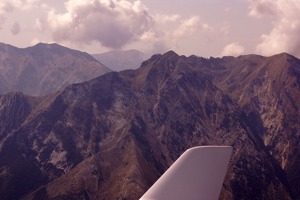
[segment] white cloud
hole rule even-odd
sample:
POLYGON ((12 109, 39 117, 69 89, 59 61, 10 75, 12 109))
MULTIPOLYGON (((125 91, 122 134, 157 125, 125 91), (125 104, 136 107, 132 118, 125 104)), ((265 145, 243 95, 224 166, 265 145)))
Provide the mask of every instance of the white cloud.
POLYGON ((221 54, 221 56, 237 56, 243 54, 245 50, 243 46, 236 42, 232 42, 234 43, 231 43, 225 46, 221 54))
POLYGON ((155 15, 155 21, 158 21, 163 23, 174 22, 175 22, 181 18, 181 16, 177 14, 168 15, 164 14, 159 14, 155 15))
MULTIPOLYGON (((47 14, 47 18, 41 18, 36 21, 36 27, 41 31, 45 33, 50 33, 53 41, 61 43, 64 42, 72 43, 75 45, 94 45, 98 43, 103 47, 117 49, 132 45, 136 45, 148 52, 160 52, 177 47, 180 43, 188 37, 196 37, 196 33, 202 33, 209 34, 215 30, 209 24, 201 22, 199 15, 185 18, 178 14, 158 14, 152 15, 144 4, 139 0, 95 0, 91 1, 69 0, 65 3, 65 12, 59 12, 51 8, 47 14)), ((197 37, 201 37, 205 34, 198 34, 197 37)))
POLYGON ((143 44, 144 48, 143 51, 149 54, 164 52, 164 51, 169 50, 167 49, 171 47, 170 42, 167 38, 165 33, 161 31, 155 30, 151 30, 149 31, 144 33, 139 39, 139 41, 143 44))
POLYGON ((52 36, 54 40, 59 42, 66 41, 77 43, 90 44, 94 42, 98 42, 105 47, 115 48, 119 48, 131 42, 135 41, 152 28, 153 24, 153 18, 148 13, 146 6, 141 1, 137 0, 131 3, 129 0, 98 0, 90 1, 70 0, 65 3, 66 12, 61 14, 57 13, 53 9, 48 13, 48 17, 46 21, 40 19, 37 23, 37 26, 42 30, 46 29, 51 31, 52 36))
POLYGON ((0 14, 6 14, 11 12, 15 10, 15 9, 28 10, 35 8, 38 6, 40 0, 1 0, 0 5, 0 14))
POLYGON ((34 8, 37 8, 40 0, 1 0, 0 3, 0 29, 5 22, 9 13, 11 13, 18 9, 19 10, 28 11, 34 8))
POLYGON ((271 55, 283 52, 287 52, 295 55, 300 56, 300 0, 288 0, 290 1, 282 0, 250 0, 250 15, 258 17, 263 17, 267 16, 272 17, 273 21, 272 24, 273 26, 271 31, 267 34, 263 34, 261 37, 261 42, 257 45, 256 49, 257 53, 267 55, 271 55))
POLYGON ((0 14, 3 15, 5 14, 13 11, 14 7, 9 1, 4 1, 6 0, 0 2, 0 14))
POLYGON ((178 39, 182 37, 185 37, 195 32, 196 30, 201 28, 200 20, 199 16, 193 16, 189 18, 182 21, 180 25, 176 28, 177 30, 173 33, 173 37, 176 39, 178 39))
POLYGON ((274 4, 275 1, 273 0, 250 0, 250 6, 249 4, 250 13, 249 13, 250 15, 255 17, 259 17, 259 18, 263 16, 273 16, 277 14, 278 13, 278 9, 276 3, 274 4))
POLYGON ((140 39, 148 49, 143 51, 154 53, 161 52, 172 49, 176 49, 180 48, 181 42, 186 39, 197 38, 202 37, 207 39, 207 35, 211 35, 212 32, 214 32, 214 29, 206 23, 202 23, 199 16, 192 16, 187 18, 183 18, 182 16, 176 14, 174 15, 156 15, 155 20, 155 24, 157 25, 147 32, 144 33, 140 38, 140 39), (160 29, 157 28, 160 27, 160 29))
POLYGON ((15 22, 11 28, 11 33, 14 35, 16 35, 20 33, 21 28, 19 23, 17 22, 15 22))
POLYGON ((14 8, 13 7, 12 5, 7 2, 9 1, 1 1, 0 4, 0 29, 2 29, 2 27, 5 22, 7 17, 7 13, 8 13, 12 12, 14 8))
POLYGON ((193 16, 186 19, 182 19, 179 24, 175 27, 175 30, 169 30, 166 34, 167 40, 170 40, 170 43, 173 48, 177 46, 178 42, 187 38, 197 37, 197 38, 201 37, 206 39, 207 41, 211 38, 213 31, 214 33, 214 28, 209 25, 208 24, 201 21, 199 16, 193 16))
POLYGON ((220 29, 220 32, 224 35, 228 35, 230 32, 230 26, 227 24, 223 25, 220 29))
POLYGON ((203 31, 209 33, 209 32, 213 32, 214 30, 214 28, 209 25, 205 23, 201 25, 203 31))
POLYGON ((5 22, 6 19, 5 16, 1 16, 0 14, 0 30, 2 30, 2 27, 5 22))

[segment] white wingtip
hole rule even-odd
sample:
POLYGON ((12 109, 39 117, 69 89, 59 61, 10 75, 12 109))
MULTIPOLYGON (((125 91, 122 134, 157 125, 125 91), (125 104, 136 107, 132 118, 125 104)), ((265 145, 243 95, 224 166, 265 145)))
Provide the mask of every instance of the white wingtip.
POLYGON ((174 163, 139 200, 180 200, 184 199, 195 200, 218 200, 228 165, 232 152, 232 146, 197 146, 189 149, 182 154, 174 163))

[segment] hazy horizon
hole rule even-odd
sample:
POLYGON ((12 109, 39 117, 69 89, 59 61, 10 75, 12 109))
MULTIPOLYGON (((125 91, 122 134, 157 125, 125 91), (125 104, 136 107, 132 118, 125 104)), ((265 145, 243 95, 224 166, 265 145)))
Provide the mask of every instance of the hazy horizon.
POLYGON ((49 43, 55 42, 68 47, 94 54, 103 53, 113 49, 136 49, 148 53, 162 53, 172 49, 180 54, 189 55, 193 54, 206 57, 211 56, 217 57, 227 55, 253 54, 270 55, 286 52, 299 57, 300 53, 298 34, 300 30, 300 0, 285 1, 281 0, 231 0, 227 1, 215 0, 188 1, 178 0, 167 0, 163 1, 153 0, 146 0, 142 1, 136 0, 98 0, 90 1, 68 0, 3 0, 0 4, 0 32, 2 36, 2 42, 19 47, 28 47, 40 42, 49 43))

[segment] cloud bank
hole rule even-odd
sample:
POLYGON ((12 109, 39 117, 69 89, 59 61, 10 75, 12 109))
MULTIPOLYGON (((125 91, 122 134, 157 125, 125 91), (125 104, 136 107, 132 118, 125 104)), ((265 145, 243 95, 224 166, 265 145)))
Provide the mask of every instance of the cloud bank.
POLYGON ((152 27, 152 29, 144 34, 140 38, 141 42, 151 47, 152 53, 163 52, 167 50, 180 48, 181 42, 182 41, 187 39, 191 40, 195 40, 195 38, 203 38, 207 39, 207 36, 212 36, 210 34, 214 32, 214 28, 207 24, 201 21, 200 17, 196 15, 192 16, 186 18, 182 16, 177 14, 171 15, 155 15, 154 20, 156 26, 152 27))
POLYGON ((179 41, 184 39, 200 31, 205 32, 209 32, 213 30, 209 25, 201 22, 199 16, 190 16, 185 18, 178 14, 158 14, 152 15, 141 0, 93 0, 89 1, 69 0, 64 4, 65 12, 59 12, 54 9, 48 9, 47 16, 36 21, 36 26, 38 30, 50 33, 52 41, 59 42, 65 42, 72 43, 76 45, 88 45, 97 43, 104 47, 112 49, 119 49, 133 45, 144 46, 144 51, 153 52, 160 52, 165 51, 171 48, 175 48, 179 41))
MULTIPOLYGON (((17 9, 20 10, 27 10, 27 11, 32 9, 38 7, 39 1, 41 0, 1 0, 0 3, 0 29, 1 29, 7 18, 8 14, 12 13, 13 11, 17 9)), ((11 31, 13 34, 20 31, 20 29, 18 30, 16 23, 12 26, 14 26, 11 30, 11 31)))
POLYGON ((11 28, 11 33, 14 35, 16 35, 20 33, 21 29, 20 24, 17 22, 15 22, 11 28))
POLYGON ((221 54, 221 56, 237 56, 243 54, 245 50, 243 46, 238 43, 234 42, 235 43, 231 43, 225 46, 221 54))
POLYGON ((2 16, 12 12, 16 9, 25 10, 29 10, 37 7, 40 1, 41 0, 1 0, 0 3, 0 17, 2 14, 2 16))
POLYGON ((261 41, 256 47, 256 52, 262 54, 267 55, 271 55, 283 52, 287 52, 295 55, 300 57, 300 0, 250 0, 250 5, 249 7, 250 11, 250 15, 256 17, 269 17, 272 21, 273 26, 271 31, 267 34, 263 34, 261 37, 261 41))
POLYGON ((137 0, 132 3, 126 0, 95 0, 91 1, 70 0, 65 3, 66 13, 58 13, 54 10, 49 11, 48 16, 46 21, 40 20, 37 21, 37 26, 42 30, 50 30, 52 35, 53 40, 60 42, 65 41, 77 43, 88 44, 94 42, 98 42, 105 47, 114 48, 119 48, 137 39, 151 28, 153 21, 152 17, 148 13, 147 9, 141 1, 137 0))

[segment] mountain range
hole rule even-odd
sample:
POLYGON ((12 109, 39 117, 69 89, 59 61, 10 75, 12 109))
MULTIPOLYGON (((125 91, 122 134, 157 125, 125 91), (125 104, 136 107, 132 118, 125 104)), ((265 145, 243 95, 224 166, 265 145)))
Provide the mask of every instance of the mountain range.
POLYGON ((300 199, 300 153, 299 149, 300 135, 299 111, 300 105, 300 59, 285 53, 267 57, 256 55, 248 55, 236 57, 206 58, 195 56, 180 56, 171 51, 164 54, 158 54, 143 62, 138 69, 107 73, 89 81, 68 86, 63 90, 46 96, 38 97, 27 96, 19 92, 12 92, 0 96, 0 199, 24 199, 28 200, 45 199, 138 199, 158 178, 187 148, 199 145, 231 145, 234 149, 221 194, 220 199, 300 199))
POLYGON ((111 71, 111 70, 106 67, 90 55, 86 53, 74 50, 55 44, 48 44, 40 43, 32 47, 24 48, 19 48, 6 44, 0 43, 0 95, 12 91, 19 91, 28 95, 40 96, 49 94, 64 89, 68 84, 83 82, 99 76, 111 71))

